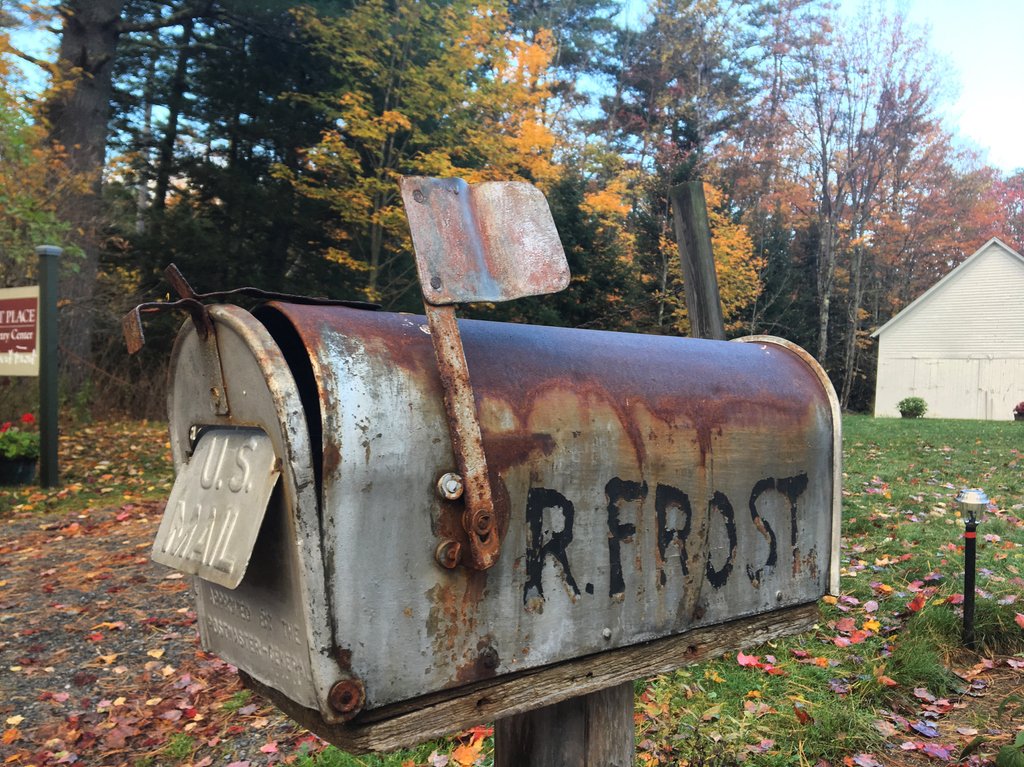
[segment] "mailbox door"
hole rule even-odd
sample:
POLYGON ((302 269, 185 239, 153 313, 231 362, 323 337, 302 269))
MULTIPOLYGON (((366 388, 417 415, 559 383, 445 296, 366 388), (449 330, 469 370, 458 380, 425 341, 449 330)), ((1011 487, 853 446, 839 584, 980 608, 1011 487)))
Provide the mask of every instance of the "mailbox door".
POLYGON ((440 499, 435 483, 456 466, 427 324, 422 317, 281 304, 260 314, 280 340, 292 332, 308 353, 308 378, 316 388, 322 443, 322 496, 325 569, 336 653, 366 685, 366 709, 682 632, 699 626, 816 601, 829 587, 836 523, 838 410, 826 378, 810 357, 764 339, 747 344, 466 321, 460 326, 481 425, 502 540, 499 562, 489 570, 445 569, 434 558, 439 544, 458 539, 461 502, 440 499), (283 332, 282 316, 294 330, 283 332))
POLYGON ((281 350, 264 327, 247 312, 234 306, 210 307, 216 331, 216 355, 212 359, 189 322, 183 326, 173 351, 169 400, 172 451, 178 475, 172 499, 183 498, 182 507, 167 509, 164 525, 199 527, 199 532, 172 530, 170 549, 186 559, 184 569, 199 573, 195 583, 199 629, 204 646, 303 706, 319 710, 326 721, 337 720, 325 702, 329 688, 344 673, 331 651, 334 645, 328 623, 317 496, 307 423, 299 392, 281 350), (210 390, 217 378, 209 370, 211 364, 221 365, 229 413, 218 416, 210 390), (269 485, 267 492, 244 495, 246 486, 269 485), (253 538, 243 539, 246 526, 253 538), (265 441, 272 453, 267 461, 265 441))

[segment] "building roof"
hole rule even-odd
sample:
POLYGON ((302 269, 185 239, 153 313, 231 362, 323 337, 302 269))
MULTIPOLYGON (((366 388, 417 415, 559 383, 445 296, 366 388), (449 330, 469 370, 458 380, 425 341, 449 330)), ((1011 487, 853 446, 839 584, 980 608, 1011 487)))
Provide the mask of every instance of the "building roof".
POLYGON ((939 280, 920 296, 871 334, 871 338, 876 338, 881 334, 913 312, 922 304, 928 300, 930 296, 947 283, 953 280, 972 262, 994 245, 1002 248, 1005 252, 1019 260, 1024 267, 1024 256, 1014 250, 997 237, 993 237, 955 268, 939 280))

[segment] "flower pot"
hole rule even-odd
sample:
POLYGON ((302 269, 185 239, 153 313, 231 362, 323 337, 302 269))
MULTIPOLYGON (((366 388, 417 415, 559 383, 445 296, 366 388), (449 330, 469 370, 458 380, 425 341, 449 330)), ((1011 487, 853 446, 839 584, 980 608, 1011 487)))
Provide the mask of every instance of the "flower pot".
POLYGON ((0 459, 0 485, 21 485, 30 484, 34 481, 38 462, 36 458, 16 458, 12 459, 0 459))
POLYGON ((1024 413, 1020 413, 1022 414, 1014 414, 1014 420, 1017 421, 1024 421, 1024 413))

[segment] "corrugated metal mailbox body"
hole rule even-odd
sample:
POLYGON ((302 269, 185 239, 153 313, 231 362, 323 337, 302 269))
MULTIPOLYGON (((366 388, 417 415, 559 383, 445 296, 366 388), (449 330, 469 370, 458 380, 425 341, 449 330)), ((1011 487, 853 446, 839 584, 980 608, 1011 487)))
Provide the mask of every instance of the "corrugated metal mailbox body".
POLYGON ((438 547, 460 539, 461 502, 442 499, 436 484, 455 464, 429 331, 422 317, 335 307, 269 304, 253 314, 229 305, 212 307, 230 416, 213 415, 201 341, 189 324, 181 331, 173 361, 171 406, 172 446, 179 473, 163 548, 197 577, 199 623, 204 645, 328 723, 362 712, 356 723, 393 704, 726 621, 814 601, 827 591, 836 572, 838 427, 835 397, 819 367, 804 352, 772 338, 735 343, 469 321, 460 322, 493 487, 502 549, 495 565, 484 571, 439 566, 438 547), (187 539, 188 520, 208 513, 202 492, 183 489, 198 482, 224 508, 202 542, 187 539), (254 545, 239 531, 254 518, 254 545), (248 478, 272 477, 270 489, 248 478))

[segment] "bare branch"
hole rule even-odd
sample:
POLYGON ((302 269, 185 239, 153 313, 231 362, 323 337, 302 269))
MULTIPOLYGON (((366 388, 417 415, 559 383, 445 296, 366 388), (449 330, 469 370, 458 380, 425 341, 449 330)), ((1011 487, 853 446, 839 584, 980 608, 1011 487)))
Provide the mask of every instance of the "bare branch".
POLYGON ((49 69, 51 65, 45 60, 31 55, 11 45, 8 46, 10 52, 18 58, 43 69, 49 69))
POLYGON ((165 18, 154 19, 153 21, 128 23, 123 21, 118 24, 119 33, 149 32, 178 25, 189 19, 218 15, 220 12, 212 12, 213 0, 205 0, 192 4, 188 4, 165 18))

